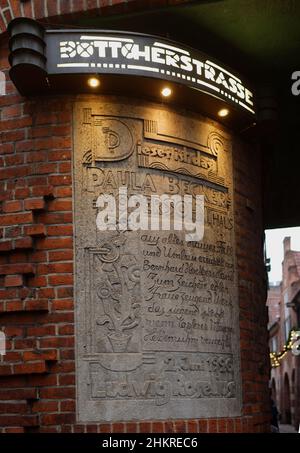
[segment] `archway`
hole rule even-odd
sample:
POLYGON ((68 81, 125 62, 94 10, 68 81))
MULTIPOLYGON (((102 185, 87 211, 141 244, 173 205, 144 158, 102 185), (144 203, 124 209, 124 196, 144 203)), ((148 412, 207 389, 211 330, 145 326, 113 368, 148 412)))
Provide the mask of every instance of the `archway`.
POLYGON ((282 418, 282 422, 287 424, 291 424, 291 406, 290 387, 289 378, 287 373, 286 372, 284 377, 283 398, 283 405, 282 418))
POLYGON ((295 396, 295 367, 292 372, 291 383, 291 422, 294 426, 295 422, 295 403, 296 405, 295 396))
POLYGON ((274 378, 272 378, 271 387, 272 394, 272 398, 277 405, 277 396, 276 383, 274 378))

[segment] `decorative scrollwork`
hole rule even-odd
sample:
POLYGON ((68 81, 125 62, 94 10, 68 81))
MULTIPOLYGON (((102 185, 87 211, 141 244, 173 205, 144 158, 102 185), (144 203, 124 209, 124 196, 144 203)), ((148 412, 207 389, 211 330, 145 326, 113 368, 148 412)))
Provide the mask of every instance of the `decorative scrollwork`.
POLYGON ((221 135, 216 132, 212 132, 208 135, 207 144, 207 145, 211 152, 214 156, 218 156, 218 153, 224 150, 224 146, 221 135))

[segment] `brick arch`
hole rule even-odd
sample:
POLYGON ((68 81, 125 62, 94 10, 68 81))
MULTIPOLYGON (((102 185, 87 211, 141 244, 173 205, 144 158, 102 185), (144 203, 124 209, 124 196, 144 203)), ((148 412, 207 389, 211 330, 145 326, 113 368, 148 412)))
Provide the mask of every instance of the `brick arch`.
POLYGON ((282 414, 283 422, 287 424, 291 424, 291 388, 290 381, 288 373, 285 373, 284 377, 283 388, 283 409, 282 414))
POLYGON ((8 23, 13 19, 19 17, 27 17, 47 22, 50 18, 54 22, 62 23, 68 20, 76 20, 83 12, 87 15, 103 15, 127 13, 134 11, 141 11, 156 8, 179 5, 186 3, 192 3, 195 1, 187 0, 89 0, 85 2, 82 0, 0 0, 0 34, 5 33, 8 23))

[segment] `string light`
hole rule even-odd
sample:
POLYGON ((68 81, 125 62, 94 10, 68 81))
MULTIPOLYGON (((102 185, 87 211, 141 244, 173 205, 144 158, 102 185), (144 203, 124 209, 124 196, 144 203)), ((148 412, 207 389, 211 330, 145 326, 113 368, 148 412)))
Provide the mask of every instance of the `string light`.
POLYGON ((278 367, 281 363, 280 362, 284 357, 287 353, 287 352, 291 350, 295 341, 297 340, 298 336, 298 332, 295 330, 291 330, 290 333, 289 337, 281 352, 277 353, 273 352, 270 353, 271 367, 274 368, 278 367))

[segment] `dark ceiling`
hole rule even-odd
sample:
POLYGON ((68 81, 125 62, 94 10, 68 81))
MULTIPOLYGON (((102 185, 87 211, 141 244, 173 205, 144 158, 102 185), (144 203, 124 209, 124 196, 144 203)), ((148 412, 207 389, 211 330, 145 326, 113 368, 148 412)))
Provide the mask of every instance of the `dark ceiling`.
POLYGON ((91 18, 83 17, 77 25, 84 27, 126 30, 165 36, 199 49, 227 64, 248 78, 255 86, 259 94, 271 93, 277 106, 276 111, 270 112, 270 120, 262 125, 255 137, 262 145, 264 160, 264 216, 266 228, 300 225, 300 198, 298 194, 298 180, 300 183, 300 96, 293 96, 291 92, 291 75, 293 71, 300 70, 300 0, 206 0, 193 2, 184 5, 117 16, 108 16, 91 18))
POLYGON ((294 69, 300 61, 299 49, 300 45, 300 0, 203 0, 184 5, 128 14, 82 18, 80 26, 129 30, 145 33, 162 35, 200 49, 241 70, 247 75, 268 80, 270 76, 275 78, 284 75, 285 71, 294 69))

